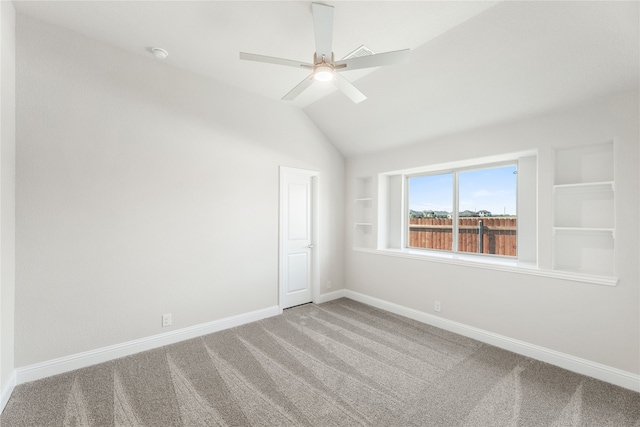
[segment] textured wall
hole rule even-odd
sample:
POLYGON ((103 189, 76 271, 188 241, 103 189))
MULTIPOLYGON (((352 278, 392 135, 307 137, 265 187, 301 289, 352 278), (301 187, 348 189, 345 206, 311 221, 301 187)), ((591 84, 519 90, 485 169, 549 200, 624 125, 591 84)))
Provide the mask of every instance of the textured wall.
POLYGON ((138 55, 26 17, 17 18, 17 87, 18 99, 17 194, 16 363, 18 367, 276 305, 278 301, 278 196, 280 165, 320 171, 320 284, 331 280, 335 290, 342 287, 343 229, 343 158, 302 111, 166 65, 151 56, 138 55), (173 328, 160 328, 162 313, 173 313, 173 328))
MULTIPOLYGON (((552 222, 553 148, 615 139, 615 206, 616 242, 615 267, 619 282, 615 287, 423 261, 346 251, 345 279, 349 289, 485 330, 635 373, 640 373, 640 301, 638 222, 639 209, 638 174, 639 129, 638 93, 629 93, 565 111, 504 125, 432 140, 391 151, 353 157, 347 161, 347 194, 351 194, 356 178, 396 170, 534 149, 538 151, 538 261, 541 268, 550 270, 552 263, 552 222), (442 312, 433 313, 434 299, 442 302, 442 312)), ((347 205, 346 221, 353 217, 351 205, 347 205)), ((422 124, 416 121, 414 132, 422 124)), ((348 237, 347 248, 352 244, 348 237)))
POLYGON ((0 109, 0 142, 0 255, 1 259, 0 270, 0 391, 4 388, 14 369, 14 304, 15 282, 15 147, 16 141, 15 110, 15 11, 11 2, 0 2, 1 29, 0 38, 0 85, 1 102, 0 109))

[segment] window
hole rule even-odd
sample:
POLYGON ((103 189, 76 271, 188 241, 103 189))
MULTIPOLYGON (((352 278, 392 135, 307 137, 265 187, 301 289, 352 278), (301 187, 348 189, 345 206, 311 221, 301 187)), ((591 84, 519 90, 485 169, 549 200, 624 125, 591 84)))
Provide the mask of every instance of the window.
POLYGON ((408 177, 409 199, 409 232, 406 240, 409 247, 442 250, 452 250, 453 238, 453 232, 451 214, 453 210, 453 186, 454 178, 453 173, 408 177))
POLYGON ((409 248, 427 249, 445 251, 488 254, 513 257, 517 256, 517 166, 512 164, 481 168, 455 170, 445 173, 411 176, 407 177, 408 195, 408 214, 406 243, 409 248))

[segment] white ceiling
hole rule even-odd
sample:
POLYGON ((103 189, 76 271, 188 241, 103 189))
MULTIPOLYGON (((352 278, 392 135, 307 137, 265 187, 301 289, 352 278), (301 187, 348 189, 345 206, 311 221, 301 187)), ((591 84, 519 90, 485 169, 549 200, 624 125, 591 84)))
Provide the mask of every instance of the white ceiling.
MULTIPOLYGON (((525 117, 639 87, 639 2, 556 2, 365 1, 329 1, 335 8, 333 50, 339 59, 363 43, 376 53, 407 48, 413 49, 410 64, 342 73, 369 97, 361 104, 354 104, 329 85, 316 84, 290 105, 303 109, 336 146, 347 156, 419 141, 454 132, 525 117)), ((278 100, 309 73, 305 70, 239 60, 240 51, 311 62, 314 49, 313 28, 310 1, 208 1, 42 1, 16 1, 17 11, 149 57, 151 47, 162 47, 170 53, 166 63, 278 100)))

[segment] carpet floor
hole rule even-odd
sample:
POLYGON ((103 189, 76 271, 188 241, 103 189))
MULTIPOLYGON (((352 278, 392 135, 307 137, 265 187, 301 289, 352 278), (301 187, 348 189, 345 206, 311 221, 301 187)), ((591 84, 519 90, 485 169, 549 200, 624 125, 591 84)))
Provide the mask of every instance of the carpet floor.
POLYGON ((90 367, 17 386, 0 419, 2 426, 342 426, 466 426, 470 427, 529 426, 591 426, 640 427, 640 394, 562 369, 347 299, 340 299, 319 305, 310 304, 289 309, 279 316, 90 367))

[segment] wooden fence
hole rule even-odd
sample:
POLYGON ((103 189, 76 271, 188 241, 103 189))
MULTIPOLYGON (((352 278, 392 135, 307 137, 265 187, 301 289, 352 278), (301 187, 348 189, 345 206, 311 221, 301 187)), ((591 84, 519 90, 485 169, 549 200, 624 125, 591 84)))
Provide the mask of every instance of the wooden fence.
MULTIPOLYGON (((517 238, 516 231, 517 219, 510 217, 473 217, 471 218, 460 218, 458 228, 458 251, 477 253, 479 248, 479 238, 481 238, 482 253, 509 256, 517 256, 517 238), (482 233, 479 233, 479 224, 482 220, 482 233)), ((409 231, 409 247, 445 250, 452 250, 452 219, 428 218, 410 218, 409 231)))

